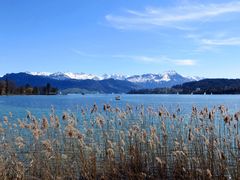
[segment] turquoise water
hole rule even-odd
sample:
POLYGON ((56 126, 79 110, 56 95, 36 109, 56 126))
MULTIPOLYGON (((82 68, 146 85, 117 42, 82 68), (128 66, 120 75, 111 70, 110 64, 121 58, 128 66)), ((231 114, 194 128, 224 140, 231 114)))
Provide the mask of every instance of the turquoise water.
POLYGON ((153 108, 157 108, 163 105, 170 110, 179 107, 186 113, 191 111, 191 107, 194 105, 200 108, 204 107, 208 107, 210 108, 214 106, 224 105, 229 108, 230 112, 240 111, 240 95, 120 95, 122 100, 118 101, 115 100, 116 95, 102 94, 95 95, 77 95, 55 96, 0 96, 0 117, 7 115, 11 112, 13 113, 14 117, 20 118, 25 117, 28 110, 40 118, 43 115, 49 115, 52 106, 55 108, 57 113, 60 114, 64 111, 76 112, 77 114, 81 109, 83 107, 91 107, 95 102, 101 110, 102 106, 106 103, 111 105, 111 106, 123 108, 128 104, 135 106, 143 105, 146 106, 152 106, 153 108))

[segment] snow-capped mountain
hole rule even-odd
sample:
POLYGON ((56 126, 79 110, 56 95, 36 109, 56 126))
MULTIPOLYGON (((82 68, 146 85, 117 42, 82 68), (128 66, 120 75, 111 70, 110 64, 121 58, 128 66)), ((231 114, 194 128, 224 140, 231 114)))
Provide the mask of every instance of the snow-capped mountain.
POLYGON ((100 80, 100 78, 98 76, 90 74, 80 73, 73 73, 69 72, 67 73, 63 73, 71 79, 75 79, 82 80, 87 79, 100 80))
POLYGON ((130 76, 115 74, 109 74, 111 75, 107 74, 105 74, 101 76, 101 79, 110 79, 121 80, 125 80, 130 76))
POLYGON ((181 75, 174 71, 165 71, 167 72, 156 74, 152 73, 139 75, 135 75, 129 76, 125 75, 113 74, 103 74, 102 76, 92 75, 94 74, 78 73, 67 72, 65 73, 59 72, 55 73, 41 72, 26 72, 29 74, 37 76, 43 76, 51 78, 57 80, 67 80, 71 79, 78 80, 97 80, 95 81, 110 79, 127 81, 141 86, 144 88, 168 87, 170 87, 174 85, 182 84, 186 82, 194 81, 198 81, 204 78, 202 78, 194 76, 195 77, 186 77, 181 75))
POLYGON ((73 79, 80 80, 92 79, 93 80, 101 80, 101 78, 95 75, 82 73, 76 73, 68 72, 64 73, 60 72, 53 73, 45 72, 26 72, 27 74, 39 76, 44 76, 52 78, 52 79, 61 80, 73 79))
POLYGON ((128 78, 127 79, 128 81, 136 83, 152 82, 160 82, 164 81, 167 82, 171 80, 171 76, 170 78, 171 75, 167 73, 163 73, 165 74, 151 74, 135 75, 128 78))
POLYGON ((47 76, 53 79, 60 80, 72 79, 64 73, 58 72, 54 73, 51 74, 47 76))
POLYGON ((41 76, 45 76, 58 80, 72 79, 79 80, 88 80, 86 79, 95 80, 113 79, 118 80, 126 80, 128 76, 116 74, 103 74, 102 76, 92 75, 94 74, 79 73, 65 72, 67 73, 58 72, 54 73, 44 72, 26 72, 27 74, 41 76))
POLYGON ((185 77, 179 74, 175 71, 167 71, 161 74, 155 74, 149 73, 151 74, 136 75, 128 77, 127 80, 133 82, 167 82, 173 80, 173 81, 177 81, 179 78, 179 77, 188 79, 194 81, 196 80, 197 81, 201 79, 203 79, 202 78, 194 76, 193 77, 189 76, 190 77, 185 77))
POLYGON ((53 73, 45 72, 32 72, 26 71, 28 72, 24 72, 31 75, 40 76, 48 76, 52 74, 53 73))
POLYGON ((192 81, 199 81, 205 78, 197 76, 196 76, 188 76, 186 77, 192 81))
POLYGON ((145 89, 162 88, 171 87, 177 85, 181 85, 187 82, 195 81, 201 79, 198 77, 186 77, 181 75, 174 71, 169 71, 161 74, 155 74, 151 73, 147 74, 139 75, 128 76, 115 74, 98 76, 90 74, 80 73, 70 73, 72 72, 65 73, 59 72, 55 73, 41 72, 37 72, 29 73, 31 72, 9 73, 6 74, 2 77, 0 77, 0 81, 8 80, 14 82, 17 86, 22 87, 28 84, 34 87, 44 87, 48 83, 60 90, 67 90, 71 92, 74 90, 86 90, 90 92, 111 93, 126 93, 132 90, 145 89))
POLYGON ((175 85, 182 84, 186 82, 195 81, 202 79, 203 78, 195 77, 186 77, 181 75, 174 71, 168 71, 161 74, 148 74, 138 75, 132 76, 127 78, 128 81, 139 84, 145 88, 152 88, 167 87, 171 87, 175 85))

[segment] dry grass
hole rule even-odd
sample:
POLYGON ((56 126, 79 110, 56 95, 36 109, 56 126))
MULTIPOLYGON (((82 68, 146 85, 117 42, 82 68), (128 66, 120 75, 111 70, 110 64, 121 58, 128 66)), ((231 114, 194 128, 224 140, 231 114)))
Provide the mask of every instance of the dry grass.
POLYGON ((240 112, 231 115, 224 106, 215 107, 211 109, 204 108, 200 110, 195 107, 192 108, 192 113, 185 115, 180 108, 170 112, 164 106, 157 109, 141 107, 132 107, 128 105, 123 109, 113 108, 109 105, 105 105, 101 111, 95 104, 91 109, 83 108, 79 114, 75 114, 64 112, 60 119, 55 113, 53 108, 49 117, 42 117, 42 119, 38 119, 28 112, 26 118, 17 120, 11 113, 7 116, 3 117, 0 124, 0 179, 88 179, 240 179, 240 147, 239 124, 240 112))

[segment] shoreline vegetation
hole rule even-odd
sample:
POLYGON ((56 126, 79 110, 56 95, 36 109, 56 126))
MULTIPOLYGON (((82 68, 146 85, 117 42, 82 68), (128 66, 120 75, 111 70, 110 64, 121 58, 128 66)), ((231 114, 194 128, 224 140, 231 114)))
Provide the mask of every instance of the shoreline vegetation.
POLYGON ((54 108, 51 109, 49 116, 36 117, 28 111, 25 118, 19 118, 10 113, 2 118, 0 125, 0 179, 236 179, 240 178, 240 137, 239 126, 240 111, 233 113, 223 105, 200 109, 194 106, 188 114, 179 107, 168 109, 163 106, 157 108, 127 105, 121 108, 116 107, 106 104, 101 108, 94 104, 91 108, 83 107, 77 113, 63 112, 61 116, 57 115, 54 108))
MULTIPOLYGON (((190 95, 195 94, 199 95, 204 94, 204 95, 208 94, 209 95, 216 94, 214 95, 227 94, 231 95, 236 94, 240 94, 240 79, 204 79, 199 81, 188 82, 181 85, 176 85, 171 87, 167 87, 150 89, 132 89, 124 93, 131 94, 179 94, 190 95)), ((76 87, 69 88, 63 89, 57 87, 53 87, 50 83, 46 83, 46 85, 38 86, 33 86, 27 83, 23 86, 17 86, 15 82, 6 78, 5 80, 0 80, 0 95, 55 95, 59 94, 63 95, 72 94, 91 94, 104 93, 96 89, 94 90, 89 90, 84 88, 76 87)), ((115 94, 123 93, 122 91, 115 94)), ((110 91, 107 93, 109 94, 112 92, 110 91)))
POLYGON ((5 81, 1 80, 0 83, 0 95, 54 95, 58 94, 58 89, 54 87, 52 87, 50 83, 48 83, 44 86, 40 87, 35 86, 33 87, 29 84, 24 85, 26 86, 16 86, 16 85, 13 81, 9 81, 8 79, 4 80, 5 81))
POLYGON ((156 88, 154 89, 146 89, 132 90, 127 93, 128 94, 164 94, 175 95, 173 94, 186 95, 239 95, 240 93, 240 88, 238 89, 233 88, 225 89, 217 89, 213 91, 210 90, 212 89, 198 89, 198 88, 195 90, 192 89, 186 90, 179 88, 156 88))

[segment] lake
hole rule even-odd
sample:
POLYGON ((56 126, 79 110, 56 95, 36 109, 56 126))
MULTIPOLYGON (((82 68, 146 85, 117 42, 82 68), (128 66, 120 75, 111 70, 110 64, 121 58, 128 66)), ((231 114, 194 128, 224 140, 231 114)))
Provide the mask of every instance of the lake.
POLYGON ((174 109, 179 106, 183 111, 187 113, 191 111, 191 107, 194 105, 200 108, 218 106, 222 104, 229 108, 230 112, 235 112, 240 110, 240 95, 132 95, 122 94, 120 102, 115 100, 116 94, 93 94, 89 95, 80 95, 46 96, 0 96, 0 116, 8 115, 10 111, 13 113, 14 117, 19 118, 25 117, 27 111, 31 111, 35 115, 40 118, 43 115, 49 115, 52 105, 56 110, 57 114, 61 114, 63 111, 67 111, 77 113, 80 111, 81 107, 91 107, 95 102, 100 109, 106 103, 111 105, 111 106, 123 108, 128 104, 135 106, 143 105, 146 106, 152 106, 153 108, 157 108, 163 105, 169 109, 169 110, 174 109))

